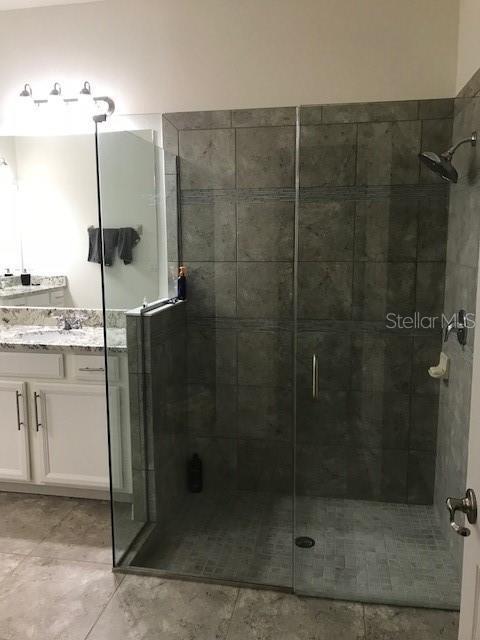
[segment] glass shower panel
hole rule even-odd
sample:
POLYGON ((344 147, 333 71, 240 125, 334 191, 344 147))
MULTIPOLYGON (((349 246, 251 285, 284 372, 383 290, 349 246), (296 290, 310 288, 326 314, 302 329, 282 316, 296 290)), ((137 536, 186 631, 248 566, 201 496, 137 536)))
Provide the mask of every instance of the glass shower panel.
POLYGON ((453 104, 452 100, 301 107, 300 114, 298 237, 298 321, 296 369, 296 541, 295 587, 298 593, 367 602, 452 608, 458 605, 456 573, 451 564, 448 538, 443 535, 434 502, 435 458, 439 382, 428 377, 428 366, 437 362, 440 349, 448 214, 448 185, 419 165, 418 152, 426 145, 441 153, 451 142, 453 104), (432 325, 415 325, 415 313, 437 320, 432 325))
POLYGON ((176 217, 171 215, 168 224, 175 226, 167 232, 167 206, 172 207, 165 186, 175 178, 167 173, 175 163, 156 144, 156 132, 151 130, 127 131, 101 131, 97 132, 97 150, 99 174, 99 200, 103 241, 104 262, 102 271, 106 331, 110 453, 112 484, 112 512, 114 539, 114 563, 119 566, 134 541, 153 517, 152 482, 147 451, 147 436, 151 431, 146 408, 152 397, 146 395, 148 373, 146 368, 149 338, 146 311, 168 297, 167 244, 176 242, 176 217))
MULTIPOLYGON (((160 496, 158 520, 129 565, 175 575, 290 587, 292 583, 292 432, 293 256, 295 137, 295 109, 291 109, 284 127, 273 126, 286 115, 282 109, 260 128, 252 121, 234 122, 230 112, 164 115, 163 142, 173 154, 178 154, 181 213, 180 257, 187 270, 187 302, 173 306, 176 316, 163 343, 165 357, 151 363, 159 375, 158 393, 163 385, 171 395, 176 427, 169 437, 176 454, 155 468, 155 483, 160 496), (199 486, 199 460, 203 469, 199 486)), ((148 354, 154 347, 154 333, 145 343, 148 354)), ((175 264, 175 255, 167 258, 175 264)))

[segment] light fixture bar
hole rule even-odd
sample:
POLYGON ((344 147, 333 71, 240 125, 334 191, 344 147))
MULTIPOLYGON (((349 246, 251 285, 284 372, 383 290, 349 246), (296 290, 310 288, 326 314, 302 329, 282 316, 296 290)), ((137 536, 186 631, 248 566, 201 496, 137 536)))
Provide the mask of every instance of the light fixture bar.
MULTIPOLYGON (((95 122, 100 122, 105 121, 107 117, 111 116, 115 110, 115 102, 109 96, 92 96, 92 101, 98 105, 100 103, 105 103, 107 108, 105 114, 96 114, 92 116, 95 122)), ((34 98, 31 85, 27 82, 19 95, 22 98, 30 98, 36 107, 40 107, 41 105, 48 104, 49 100, 34 98)), ((79 102, 79 97, 64 98, 62 95, 61 83, 55 82, 49 95, 57 99, 61 98, 65 104, 75 103, 79 102)), ((91 96, 91 86, 89 82, 85 81, 79 93, 80 97, 87 96, 91 96)))

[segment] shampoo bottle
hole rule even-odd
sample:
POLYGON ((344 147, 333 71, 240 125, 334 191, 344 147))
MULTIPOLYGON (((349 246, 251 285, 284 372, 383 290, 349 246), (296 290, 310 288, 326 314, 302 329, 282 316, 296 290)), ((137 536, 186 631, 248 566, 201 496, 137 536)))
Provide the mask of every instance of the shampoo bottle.
POLYGON ((193 493, 201 493, 203 486, 203 479, 202 462, 198 454, 194 453, 188 462, 187 467, 187 483, 189 491, 193 493))
POLYGON ((182 265, 179 269, 179 273, 177 283, 177 296, 178 300, 186 300, 187 291, 186 274, 186 267, 182 265))

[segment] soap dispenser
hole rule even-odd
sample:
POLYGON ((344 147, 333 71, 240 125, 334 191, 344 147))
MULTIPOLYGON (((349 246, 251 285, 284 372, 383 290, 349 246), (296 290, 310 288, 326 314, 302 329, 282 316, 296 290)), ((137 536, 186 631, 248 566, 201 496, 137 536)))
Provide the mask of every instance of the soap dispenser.
POLYGON ((23 286, 30 286, 31 284, 31 274, 26 272, 28 271, 25 269, 23 269, 23 270, 20 277, 21 277, 21 282, 23 286))

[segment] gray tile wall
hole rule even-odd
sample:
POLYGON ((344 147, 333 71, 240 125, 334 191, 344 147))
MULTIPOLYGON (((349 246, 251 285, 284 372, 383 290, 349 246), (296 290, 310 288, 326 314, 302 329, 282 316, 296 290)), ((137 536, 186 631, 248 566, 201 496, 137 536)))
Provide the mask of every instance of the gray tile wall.
MULTIPOLYGON (((427 368, 439 357, 439 333, 412 331, 397 332, 385 330, 385 313, 442 313, 448 202, 446 186, 421 170, 417 156, 421 148, 443 148, 451 136, 452 100, 302 107, 301 111, 299 224, 297 486, 301 494, 426 503, 432 502, 435 452, 438 387, 427 377, 427 368), (311 401, 311 357, 314 350, 320 357, 320 392, 318 402, 311 401)), ((189 269, 187 313, 189 406, 188 421, 191 451, 198 450, 204 459, 207 490, 233 486, 247 489, 291 491, 293 369, 292 364, 295 222, 295 108, 165 114, 166 143, 179 154, 182 197, 183 260, 189 269)))
POLYGON ((438 396, 438 384, 427 378, 428 363, 437 361, 440 346, 439 331, 385 330, 385 314, 442 316, 448 208, 448 191, 434 175, 423 171, 417 158, 420 149, 445 149, 451 142, 453 100, 437 100, 305 107, 301 109, 299 245, 299 347, 297 436, 298 466, 297 488, 305 494, 414 503, 431 503, 433 499, 438 396), (320 357, 320 400, 311 400, 311 357, 314 352, 320 357))
POLYGON ((187 407, 186 304, 178 303, 144 316, 127 316, 127 330, 131 416, 133 483, 135 518, 150 521, 166 522, 173 509, 186 494, 186 463, 188 450, 187 433, 187 407))
MULTIPOLYGON (((451 359, 449 383, 441 385, 440 395, 437 447, 437 462, 435 486, 435 504, 444 524, 444 530, 459 567, 462 561, 463 541, 450 531, 444 499, 448 496, 461 496, 465 493, 467 464, 470 404, 474 331, 469 331, 466 347, 462 348, 453 336, 444 346, 444 350, 451 359)), ((480 206, 480 152, 466 145, 455 154, 454 163, 460 175, 459 183, 451 186, 446 271, 446 282, 444 311, 447 318, 462 308, 471 313, 475 313, 478 264, 478 250, 480 234, 480 219, 478 213, 480 206)), ((456 98, 453 131, 453 140, 469 136, 473 130, 480 128, 480 97, 456 98)))

